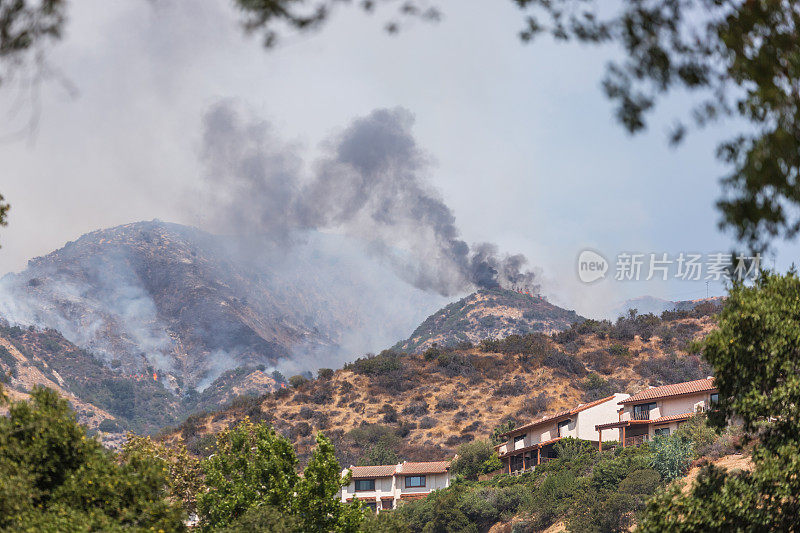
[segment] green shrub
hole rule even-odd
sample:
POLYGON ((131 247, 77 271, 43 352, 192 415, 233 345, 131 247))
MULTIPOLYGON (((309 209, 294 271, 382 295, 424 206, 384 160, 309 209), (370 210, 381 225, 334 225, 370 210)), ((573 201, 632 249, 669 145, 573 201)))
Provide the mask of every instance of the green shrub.
POLYGON ((661 474, 657 471, 653 469, 642 469, 631 472, 620 484, 618 488, 619 492, 635 495, 635 494, 646 495, 653 494, 657 488, 661 485, 662 481, 661 474))
POLYGON ((669 481, 677 478, 683 475, 687 470, 690 463, 694 457, 694 450, 692 442, 682 435, 673 434, 668 436, 656 436, 651 442, 650 446, 653 452, 652 467, 658 471, 664 480, 669 481))
POLYGON ((289 383, 292 387, 296 389, 300 387, 309 381, 307 378, 301 375, 295 375, 289 378, 289 383))
POLYGON ((616 490, 619 483, 633 471, 651 468, 652 458, 646 446, 639 447, 617 448, 613 454, 603 454, 603 458, 594 468, 591 479, 593 487, 597 490, 616 490))
POLYGON ((360 358, 344 367, 346 369, 358 374, 367 375, 382 375, 403 369, 402 356, 400 353, 392 350, 386 350, 377 355, 373 355, 360 358))
POLYGON ((398 464, 400 460, 397 454, 390 447, 386 441, 380 440, 368 448, 367 452, 359 458, 358 465, 362 466, 379 465, 389 465, 398 464))
POLYGON ((499 463, 499 458, 496 462, 493 459, 498 457, 490 440, 476 440, 471 442, 461 444, 457 450, 457 456, 451 466, 451 472, 457 476, 470 480, 477 480, 478 475, 498 469, 493 467, 499 463), (486 470, 486 468, 492 468, 492 470, 486 470))
POLYGON ((319 379, 324 380, 328 380, 332 378, 334 374, 333 370, 329 368, 320 368, 317 373, 319 379))

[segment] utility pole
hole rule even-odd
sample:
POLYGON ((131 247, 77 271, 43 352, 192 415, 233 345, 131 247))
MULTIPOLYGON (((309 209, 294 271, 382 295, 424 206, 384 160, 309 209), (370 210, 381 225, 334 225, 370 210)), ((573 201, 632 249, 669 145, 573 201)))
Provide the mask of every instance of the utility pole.
POLYGON ((710 298, 709 297, 709 282, 710 281, 706 280, 706 299, 710 298))

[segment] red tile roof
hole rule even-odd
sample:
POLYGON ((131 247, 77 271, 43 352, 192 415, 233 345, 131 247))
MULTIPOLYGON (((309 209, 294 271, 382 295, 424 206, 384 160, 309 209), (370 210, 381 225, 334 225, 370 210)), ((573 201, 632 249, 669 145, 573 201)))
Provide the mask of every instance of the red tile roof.
POLYGON ((573 415, 582 411, 614 399, 614 395, 597 400, 584 404, 580 404, 575 408, 557 413, 553 415, 547 416, 535 421, 519 427, 498 436, 501 437, 515 435, 526 431, 532 428, 546 423, 555 421, 557 419, 573 415))
POLYGON ((601 429, 608 429, 619 428, 624 426, 660 424, 676 421, 686 420, 692 417, 696 413, 684 413, 682 414, 670 415, 651 420, 628 420, 618 421, 597 425, 595 426, 596 430, 601 429))
POLYGON ((653 424, 657 424, 685 420, 691 418, 696 413, 685 413, 679 414, 666 416, 655 419, 649 422, 653 424))
POLYGON ((405 475, 424 474, 446 473, 450 466, 450 461, 437 461, 435 462, 405 462, 399 466, 396 473, 405 475))
POLYGON ((713 378, 707 378, 681 383, 661 386, 647 389, 619 402, 620 405, 637 403, 646 400, 650 400, 696 393, 716 390, 713 378))
POLYGON ((380 465, 378 466, 353 466, 349 469, 352 471, 352 479, 366 479, 384 477, 391 477, 394 473, 397 465, 380 465))

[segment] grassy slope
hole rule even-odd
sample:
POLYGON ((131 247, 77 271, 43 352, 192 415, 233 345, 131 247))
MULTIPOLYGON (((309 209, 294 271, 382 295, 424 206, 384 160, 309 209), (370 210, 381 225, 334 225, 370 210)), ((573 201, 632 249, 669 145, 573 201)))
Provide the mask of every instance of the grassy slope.
POLYGON ((476 438, 486 438, 497 425, 509 418, 522 422, 618 391, 633 393, 645 387, 707 376, 708 369, 698 356, 687 353, 689 341, 705 334, 714 324, 709 317, 665 321, 646 342, 637 335, 631 341, 593 333, 533 336, 533 345, 519 351, 509 343, 466 349, 424 354, 401 355, 388 352, 337 371, 329 380, 318 379, 291 390, 238 401, 236 405, 212 414, 197 416, 167 435, 170 439, 186 438, 191 444, 246 417, 267 421, 293 441, 301 457, 311 451, 314 433, 321 430, 334 439, 341 463, 352 464, 373 444, 382 439, 404 459, 431 460, 451 456, 458 444, 476 438))

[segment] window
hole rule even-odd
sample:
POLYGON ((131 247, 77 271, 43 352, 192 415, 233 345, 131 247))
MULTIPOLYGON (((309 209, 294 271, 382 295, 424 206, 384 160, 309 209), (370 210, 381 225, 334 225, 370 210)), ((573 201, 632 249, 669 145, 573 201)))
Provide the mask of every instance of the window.
POLYGON ((670 431, 669 427, 665 427, 661 428, 655 428, 654 432, 655 436, 668 436, 670 435, 670 431))
POLYGON ((426 476, 405 476, 405 488, 425 487, 426 485, 426 476))
POLYGON ((712 393, 710 396, 709 406, 710 408, 714 408, 718 403, 718 393, 712 393))
POLYGON ((523 433, 522 435, 518 435, 514 437, 514 443, 515 445, 524 440, 525 435, 523 433))
POLYGON ((362 491, 375 491, 375 479, 363 479, 361 480, 355 480, 355 492, 362 491))
POLYGON ((642 404, 634 405, 633 410, 633 420, 650 420, 650 411, 656 408, 656 403, 648 403, 646 404, 642 404))
POLYGON ((558 426, 558 435, 559 437, 566 433, 568 431, 568 427, 570 423, 570 420, 564 420, 566 421, 559 422, 557 428, 558 426))
POLYGON ((377 511, 377 502, 372 501, 370 502, 361 502, 361 503, 364 508, 368 508, 373 513, 377 511))

